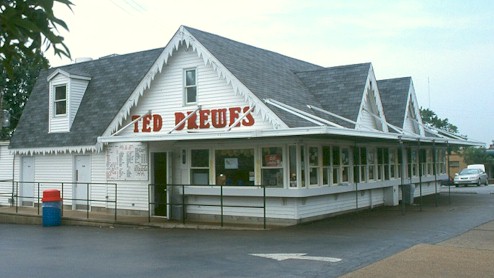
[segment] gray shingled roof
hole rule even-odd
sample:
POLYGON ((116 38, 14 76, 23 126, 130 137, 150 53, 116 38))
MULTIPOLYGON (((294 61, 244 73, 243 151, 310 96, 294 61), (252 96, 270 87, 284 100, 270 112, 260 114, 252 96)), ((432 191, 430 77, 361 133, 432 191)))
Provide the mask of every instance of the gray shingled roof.
MULTIPOLYGON (((306 105, 313 105, 355 121, 357 118, 366 80, 371 66, 370 63, 326 68, 282 55, 188 27, 184 27, 241 82, 260 99, 273 99, 307 112, 313 113, 306 105)), ((155 49, 136 53, 102 58, 97 60, 64 66, 59 68, 69 73, 92 77, 71 129, 71 133, 48 133, 48 83, 46 79, 56 68, 41 72, 16 131, 11 142, 11 148, 30 148, 76 146, 91 146, 96 144, 98 136, 103 134, 120 109, 164 49, 155 49)), ((314 126, 314 124, 292 114, 270 105, 269 107, 290 127, 314 126)), ((345 126, 349 125, 324 114, 317 115, 345 126)))
POLYGON ((34 87, 11 141, 10 148, 31 148, 75 146, 94 146, 97 142, 97 137, 102 135, 125 102, 151 67, 163 49, 162 48, 129 54, 121 55, 49 69, 41 72, 34 87), (49 84, 46 77, 59 68, 69 73, 92 77, 91 79, 69 133, 48 133, 48 124, 49 84))
MULTIPOLYGON (((188 27, 184 27, 244 85, 261 100, 270 98, 292 106, 310 113, 305 104, 315 103, 318 102, 294 73, 294 72, 318 70, 323 68, 319 66, 273 52, 235 41, 216 35, 188 27)), ((289 127, 308 126, 313 126, 313 124, 273 106, 269 106, 289 127)))
MULTIPOLYGON (((356 122, 359 112, 359 110, 367 80, 371 67, 370 63, 350 65, 333 67, 315 71, 297 72, 297 76, 303 81, 305 85, 318 101, 312 104, 313 105, 356 122)), ((318 116, 325 118, 333 122, 347 127, 354 128, 354 126, 346 122, 333 117, 327 116, 318 113, 318 116)))
POLYGON ((381 101, 383 106, 384 114, 388 123, 403 129, 405 113, 407 108, 407 101, 409 94, 411 83, 412 82, 411 77, 404 77, 402 78, 398 78, 382 80, 378 80, 377 83, 381 97, 381 101))

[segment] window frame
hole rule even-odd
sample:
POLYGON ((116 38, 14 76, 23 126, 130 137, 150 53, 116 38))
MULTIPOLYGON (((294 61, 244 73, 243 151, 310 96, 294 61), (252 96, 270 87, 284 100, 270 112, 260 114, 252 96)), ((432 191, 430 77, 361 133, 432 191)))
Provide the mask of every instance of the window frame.
POLYGON ((195 148, 189 150, 189 155, 190 159, 187 160, 190 161, 189 170, 189 183, 192 184, 206 185, 210 185, 211 177, 211 150, 208 148, 199 148, 195 149, 195 148), (194 166, 193 164, 195 156, 196 157, 198 157, 193 154, 194 151, 208 151, 207 166, 194 166), (207 170, 207 183, 205 184, 194 183, 193 172, 195 170, 207 170))
POLYGON ((197 104, 198 102, 197 98, 198 96, 197 84, 198 82, 198 75, 197 68, 186 68, 184 69, 183 70, 183 102, 184 106, 193 105, 197 104), (191 71, 195 72, 194 73, 194 80, 195 84, 191 85, 187 85, 187 73, 191 71), (188 89, 190 88, 195 88, 195 101, 189 101, 188 94, 188 89))
POLYGON ((53 106, 53 117, 66 117, 68 114, 68 84, 66 83, 62 83, 60 84, 54 84, 52 88, 53 92, 52 104, 53 106), (64 113, 57 113, 57 104, 62 103, 62 102, 66 104, 65 105, 64 113), (59 99, 57 97, 57 89, 59 88, 65 88, 64 97, 59 99))
POLYGON ((307 156, 308 169, 307 173, 308 179, 308 185, 311 187, 318 187, 322 186, 322 177, 321 173, 322 167, 322 146, 320 145, 309 145, 307 148, 307 156), (312 174, 315 174, 315 183, 312 182, 312 174), (311 159, 313 155, 317 156, 315 160, 311 159))
POLYGON ((251 186, 255 185, 255 168, 256 152, 254 147, 228 147, 224 148, 220 147, 215 148, 212 152, 214 156, 214 169, 215 185, 224 186, 251 186), (230 168, 227 168, 227 161, 231 161, 230 168), (251 163, 247 164, 245 162, 251 158, 251 163))
POLYGON ((261 185, 274 188, 285 188, 286 162, 285 164, 286 158, 286 154, 285 149, 283 145, 263 145, 259 147, 260 161, 260 171, 261 185), (264 182, 268 172, 275 172, 275 170, 282 173, 277 177, 281 179, 281 185, 279 182, 275 185, 267 184, 264 182), (266 159, 266 155, 281 155, 280 160, 277 165, 273 164, 273 165, 265 165, 266 159), (279 149, 280 153, 270 153, 271 149, 279 149), (269 153, 265 153, 265 149, 267 149, 269 153))

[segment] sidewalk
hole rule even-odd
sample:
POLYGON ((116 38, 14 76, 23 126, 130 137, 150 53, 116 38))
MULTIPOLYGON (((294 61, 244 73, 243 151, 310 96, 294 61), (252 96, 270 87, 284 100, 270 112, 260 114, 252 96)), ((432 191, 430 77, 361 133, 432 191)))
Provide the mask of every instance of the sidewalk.
POLYGON ((397 277, 420 277, 424 278, 433 277, 494 277, 494 221, 492 221, 477 227, 461 235, 434 245, 426 244, 419 244, 392 256, 343 276, 340 278, 397 277))

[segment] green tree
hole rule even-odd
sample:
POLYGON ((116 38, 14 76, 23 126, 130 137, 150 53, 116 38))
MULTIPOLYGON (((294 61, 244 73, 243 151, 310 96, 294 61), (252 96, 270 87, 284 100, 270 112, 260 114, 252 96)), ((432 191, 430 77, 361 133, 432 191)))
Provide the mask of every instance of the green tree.
POLYGON ((483 147, 467 147, 463 149, 463 151, 462 155, 466 164, 480 164, 489 165, 494 164, 494 159, 492 156, 488 155, 485 148, 483 147))
POLYGON ((35 57, 26 57, 22 52, 21 55, 12 60, 13 70, 9 77, 5 71, 0 73, 0 83, 1 93, 3 96, 3 108, 9 112, 10 116, 10 125, 1 129, 0 139, 4 140, 10 138, 13 132, 16 127, 23 110, 26 102, 29 97, 35 83, 38 75, 41 69, 48 68, 48 61, 41 52, 35 57))
POLYGON ((436 128, 439 129, 455 134, 458 134, 458 127, 450 123, 448 119, 447 118, 443 119, 439 118, 436 114, 436 113, 429 109, 420 107, 420 112, 422 119, 424 123, 436 128))
POLYGON ((72 4, 70 0, 2 0, 0 3, 0 62, 9 76, 13 73, 13 68, 18 61, 25 57, 42 60, 39 53, 47 50, 51 47, 56 55, 70 57, 70 51, 64 42, 64 38, 57 34, 59 26, 68 30, 66 23, 54 15, 53 8, 54 3, 57 2, 64 4, 70 9, 72 4))
POLYGON ((51 47, 56 55, 70 57, 70 51, 64 42, 64 38, 57 34, 59 26, 68 30, 66 23, 54 15, 53 8, 55 2, 61 3, 71 9, 72 4, 70 0, 0 0, 0 78, 0 122, 1 138, 8 138, 13 128, 4 130, 2 126, 4 101, 12 114, 12 123, 11 127, 16 125, 24 104, 28 97, 40 68, 49 66, 42 53, 51 47))

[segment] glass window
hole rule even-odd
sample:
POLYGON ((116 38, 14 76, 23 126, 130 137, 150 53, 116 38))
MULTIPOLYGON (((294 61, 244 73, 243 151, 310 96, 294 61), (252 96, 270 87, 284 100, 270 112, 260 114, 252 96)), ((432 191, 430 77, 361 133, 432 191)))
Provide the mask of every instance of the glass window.
POLYGON ((255 180, 254 169, 254 149, 227 149, 215 151, 216 185, 239 186, 254 185, 255 180))
POLYGON ((357 182, 366 182, 367 164, 367 152, 365 147, 356 147, 355 146, 353 155, 354 173, 354 181, 357 182))
POLYGON ((349 182, 350 168, 350 152, 349 148, 342 148, 341 151, 342 172, 342 182, 349 182))
MULTIPOLYGON (((397 173, 396 177, 399 178, 401 178, 402 172, 404 169, 401 168, 405 166, 402 166, 403 158, 403 150, 401 147, 397 149, 397 173)), ((406 177, 406 172, 405 175, 406 177)))
POLYGON ((320 185, 319 180, 320 163, 319 160, 319 148, 317 147, 309 147, 309 184, 312 185, 320 185))
POLYGON ((54 115, 56 116, 61 115, 65 115, 66 113, 67 102, 66 91, 66 85, 62 85, 64 86, 56 86, 55 88, 54 107, 54 115))
POLYGON ((331 181, 332 172, 331 167, 331 147, 329 146, 324 146, 322 147, 323 175, 323 184, 326 185, 330 185, 331 181))
POLYGON ((187 69, 189 70, 185 70, 185 86, 184 90, 185 98, 185 104, 192 104, 197 102, 197 84, 196 80, 197 78, 195 69, 187 69))
POLYGON ((431 149, 427 149, 426 153, 427 159, 427 174, 430 175, 434 174, 433 164, 434 166, 433 150, 431 149))
POLYGON ((205 149, 199 150, 191 150, 191 175, 190 180, 191 184, 198 184, 205 185, 209 184, 209 150, 205 149))
POLYGON ((375 172, 376 172, 375 152, 375 149, 369 148, 368 151, 367 159, 368 167, 368 176, 369 180, 375 180, 376 178, 375 172))
POLYGON ((261 168, 262 184, 266 186, 275 187, 283 187, 283 152, 281 147, 262 147, 262 164, 261 168))
POLYGON ((444 149, 438 149, 437 152, 437 171, 441 174, 445 174, 446 172, 446 150, 444 149))
POLYGON ((414 149, 409 149, 408 152, 408 167, 409 177, 413 177, 418 175, 417 167, 418 163, 417 151, 414 149))
POLYGON ((390 172, 390 176, 391 178, 395 178, 397 177, 396 175, 397 171, 396 166, 396 149, 391 149, 389 153, 390 172))
POLYGON ((289 146, 289 164, 290 178, 290 182, 289 186, 293 188, 293 187, 297 187, 297 147, 293 145, 291 146, 289 146))
POLYGON ((381 180, 386 179, 384 180, 389 180, 389 152, 387 148, 379 148, 377 149, 378 153, 378 179, 381 180))
POLYGON ((335 145, 332 149, 332 158, 333 166, 332 164, 333 172, 333 184, 339 184, 340 182, 340 148, 336 146, 335 145))

